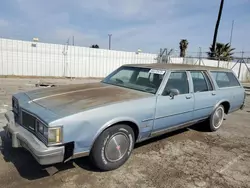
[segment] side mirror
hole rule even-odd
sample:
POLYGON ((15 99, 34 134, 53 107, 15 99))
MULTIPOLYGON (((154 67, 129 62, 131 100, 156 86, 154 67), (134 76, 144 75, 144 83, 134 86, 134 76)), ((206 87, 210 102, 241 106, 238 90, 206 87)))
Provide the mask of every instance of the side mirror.
POLYGON ((180 93, 178 89, 170 89, 169 95, 173 100, 174 96, 181 94, 180 93))

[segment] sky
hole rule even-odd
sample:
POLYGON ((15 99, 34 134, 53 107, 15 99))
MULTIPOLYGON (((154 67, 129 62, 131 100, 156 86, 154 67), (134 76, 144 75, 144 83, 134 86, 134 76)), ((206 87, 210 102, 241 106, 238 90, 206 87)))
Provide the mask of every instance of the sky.
MULTIPOLYGON (((44 42, 65 44, 69 37, 71 42, 74 35, 75 45, 88 47, 93 44, 97 44, 102 48, 108 48, 108 34, 112 34, 112 49, 116 50, 135 51, 139 48, 143 52, 158 53, 161 48, 172 48, 178 51, 180 39, 186 39, 189 41, 188 52, 197 52, 200 46, 203 52, 207 50, 212 43, 214 28, 217 18, 219 8, 220 0, 115 0, 12 0, 1 0, 0 5, 0 37, 22 40, 31 40, 35 37, 39 38, 40 42, 44 42)), ((219 29, 218 42, 222 42, 226 43, 230 41, 230 37, 232 22, 234 19, 234 27, 232 45, 238 51, 250 51, 250 0, 225 0, 224 8, 219 29)))

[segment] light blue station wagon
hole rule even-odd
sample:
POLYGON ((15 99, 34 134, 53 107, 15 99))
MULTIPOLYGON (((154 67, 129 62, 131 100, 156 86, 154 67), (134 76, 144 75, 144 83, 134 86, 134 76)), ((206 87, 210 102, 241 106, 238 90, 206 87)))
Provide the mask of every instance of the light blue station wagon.
POLYGON ((221 126, 226 115, 243 108, 245 100, 245 90, 235 75, 231 70, 213 67, 178 64, 134 64, 124 65, 115 70, 100 82, 73 85, 69 85, 40 89, 14 94, 12 99, 13 109, 5 114, 8 122, 5 128, 6 133, 12 140, 12 148, 22 147, 28 150, 41 165, 45 165, 66 162, 73 159, 85 156, 90 156, 91 160, 95 166, 104 171, 111 170, 118 168, 128 160, 134 147, 134 144, 162 134, 203 122, 200 126, 206 126, 212 131, 218 130, 221 126))

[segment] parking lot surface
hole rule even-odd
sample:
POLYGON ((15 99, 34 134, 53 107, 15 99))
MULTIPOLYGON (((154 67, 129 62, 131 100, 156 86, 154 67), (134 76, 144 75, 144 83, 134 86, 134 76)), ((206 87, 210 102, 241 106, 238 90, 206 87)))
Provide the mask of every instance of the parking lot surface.
MULTIPOLYGON (((9 140, 5 139, 5 135, 2 128, 6 124, 4 113, 11 108, 11 95, 16 92, 29 90, 34 88, 39 79, 0 78, 0 185, 1 188, 12 188, 16 187, 29 188, 42 188, 46 187, 53 188, 59 187, 63 188, 102 187, 106 187, 110 188, 117 187, 121 188, 130 187, 145 187, 149 188, 158 187, 165 187, 169 188, 174 187, 186 188, 205 187, 240 187, 238 188, 250 187, 250 96, 248 95, 245 109, 236 112, 228 116, 221 129, 216 132, 210 133, 206 131, 203 124, 199 124, 195 126, 158 137, 140 144, 136 146, 129 160, 119 169, 109 172, 98 172, 90 163, 87 157, 75 160, 65 164, 61 164, 46 169, 38 164, 28 152, 23 149, 11 149, 9 140), (51 175, 52 169, 55 174, 51 175)), ((41 81, 52 82, 55 84, 71 84, 98 81, 96 80, 82 79, 77 80, 55 79, 44 79, 41 81)))

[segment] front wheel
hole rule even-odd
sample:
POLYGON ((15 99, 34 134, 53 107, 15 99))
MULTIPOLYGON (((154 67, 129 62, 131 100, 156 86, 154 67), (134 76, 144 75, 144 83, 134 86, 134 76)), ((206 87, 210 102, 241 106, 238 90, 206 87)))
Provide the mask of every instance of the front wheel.
POLYGON ((104 171, 113 170, 118 168, 124 164, 128 159, 134 147, 135 136, 133 130, 130 126, 126 125, 116 125, 109 128, 102 132, 95 142, 91 151, 90 156, 91 159, 93 164, 98 168, 104 171))
POLYGON ((219 129, 223 123, 224 118, 225 114, 223 105, 219 105, 213 112, 210 117, 209 122, 209 127, 210 131, 215 131, 219 129))

